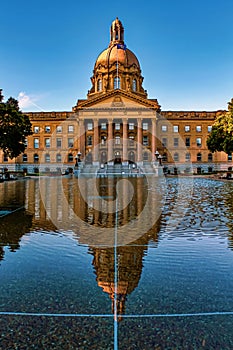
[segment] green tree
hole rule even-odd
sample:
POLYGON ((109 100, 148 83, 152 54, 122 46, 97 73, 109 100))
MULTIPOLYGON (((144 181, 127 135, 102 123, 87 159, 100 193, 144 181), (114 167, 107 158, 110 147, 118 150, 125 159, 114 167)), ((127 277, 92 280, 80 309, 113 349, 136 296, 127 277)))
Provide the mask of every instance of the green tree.
POLYGON ((207 145, 208 149, 212 152, 219 151, 223 151, 228 154, 229 154, 233 153, 233 99, 231 99, 231 100, 228 104, 228 111, 224 113, 217 117, 217 118, 213 125, 212 130, 207 140, 207 145))
POLYGON ((25 150, 26 146, 25 147, 26 137, 32 134, 31 123, 28 116, 22 113, 19 108, 18 101, 11 97, 6 101, 8 102, 3 102, 2 90, 0 88, 0 149, 2 149, 5 155, 12 159, 16 157, 25 150))

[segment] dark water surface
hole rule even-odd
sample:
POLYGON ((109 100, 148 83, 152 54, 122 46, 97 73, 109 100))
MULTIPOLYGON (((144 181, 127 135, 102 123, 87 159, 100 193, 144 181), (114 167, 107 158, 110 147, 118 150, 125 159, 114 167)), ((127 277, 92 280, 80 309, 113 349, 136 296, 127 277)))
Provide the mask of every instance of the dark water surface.
POLYGON ((151 179, 147 178, 82 180, 44 177, 39 179, 22 180, 0 184, 0 207, 5 210, 10 207, 20 210, 0 218, 0 349, 146 349, 233 349, 233 334, 232 330, 233 308, 233 183, 215 181, 202 178, 181 178, 151 179))

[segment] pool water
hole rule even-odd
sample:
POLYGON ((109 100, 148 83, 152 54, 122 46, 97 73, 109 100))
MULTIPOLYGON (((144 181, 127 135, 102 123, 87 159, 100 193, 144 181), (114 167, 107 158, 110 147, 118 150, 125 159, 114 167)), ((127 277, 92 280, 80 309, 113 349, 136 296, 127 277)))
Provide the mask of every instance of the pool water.
POLYGON ((129 179, 105 178, 96 180, 53 178, 46 177, 0 184, 0 204, 1 208, 12 205, 20 210, 0 218, 0 349, 204 349, 233 349, 232 323, 233 319, 233 199, 233 184, 202 178, 183 177, 160 179, 136 178, 129 179))

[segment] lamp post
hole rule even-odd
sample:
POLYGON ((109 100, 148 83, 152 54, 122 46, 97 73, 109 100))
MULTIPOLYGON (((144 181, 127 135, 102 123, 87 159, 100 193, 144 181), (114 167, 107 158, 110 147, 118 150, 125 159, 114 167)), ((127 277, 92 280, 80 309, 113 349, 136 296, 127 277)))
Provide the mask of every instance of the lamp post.
POLYGON ((155 160, 158 161, 158 158, 160 154, 159 154, 158 150, 156 150, 155 155, 155 160))
POLYGON ((81 152, 79 150, 78 154, 77 152, 78 160, 76 161, 81 162, 81 152))
POLYGON ((75 157, 75 168, 78 168, 79 166, 79 162, 81 162, 80 156, 81 158, 81 152, 78 152, 76 156, 75 157))
POLYGON ((163 158, 159 153, 158 157, 159 165, 162 166, 162 158, 163 158))
POLYGON ((78 156, 76 154, 75 159, 75 168, 79 167, 78 166, 78 156))

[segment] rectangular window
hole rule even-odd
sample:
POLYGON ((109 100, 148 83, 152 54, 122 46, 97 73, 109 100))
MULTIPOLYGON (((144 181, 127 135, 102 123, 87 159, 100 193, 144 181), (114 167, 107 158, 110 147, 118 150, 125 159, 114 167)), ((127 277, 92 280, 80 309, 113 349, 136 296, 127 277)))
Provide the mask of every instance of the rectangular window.
POLYGON ((88 131, 93 130, 93 123, 92 122, 88 122, 87 125, 87 130, 90 130, 88 131))
POLYGON ((186 147, 190 147, 190 138, 188 137, 186 137, 185 142, 186 147))
POLYGON ((134 130, 134 123, 129 123, 129 130, 134 130))
POLYGON ((62 139, 61 138, 57 138, 56 141, 57 148, 61 148, 62 146, 62 139))
POLYGON ((106 130, 107 128, 107 124, 105 123, 101 123, 101 128, 102 130, 106 130))
POLYGON ((173 128, 173 132, 178 133, 179 131, 179 126, 178 125, 174 125, 173 128))
POLYGON ((72 125, 68 125, 68 133, 73 133, 74 131, 74 126, 72 125))
POLYGON ((39 126, 34 126, 34 133, 39 133, 40 129, 39 126))
POLYGON ((24 143, 26 149, 28 146, 28 140, 29 139, 25 138, 25 142, 24 143))
POLYGON ((56 128, 56 132, 58 133, 62 133, 62 126, 60 125, 59 124, 56 128))
POLYGON ((196 127, 196 132, 201 132, 202 131, 202 127, 199 125, 197 126, 196 127))
POLYGON ((178 138, 174 138, 174 147, 178 147, 179 145, 179 139, 178 138))
POLYGON ((115 143, 116 145, 120 145, 120 136, 116 136, 115 139, 115 143))
POLYGON ((167 147, 167 138, 162 138, 162 145, 163 147, 167 147))
POLYGON ((72 148, 74 143, 74 139, 72 138, 68 138, 68 148, 72 148))
POLYGON ((207 129, 208 127, 208 132, 209 134, 212 130, 212 126, 208 126, 207 129))
POLYGON ((36 138, 34 140, 34 148, 37 149, 39 148, 39 140, 40 139, 36 138))
POLYGON ((162 132, 167 132, 168 128, 167 125, 162 125, 161 128, 162 132))
POLYGON ((46 148, 50 148, 51 144, 51 142, 50 138, 46 138, 45 141, 45 146, 46 148))
POLYGON ((148 146, 148 136, 143 136, 143 144, 144 146, 148 146))
POLYGON ((143 123, 142 124, 142 129, 144 130, 148 130, 148 124, 149 123, 145 122, 143 123))
POLYGON ((49 126, 45 126, 45 131, 46 133, 50 133, 51 131, 51 127, 49 126))
POLYGON ((115 130, 120 130, 120 123, 115 123, 115 130))
POLYGON ((186 133, 187 132, 190 132, 190 125, 185 125, 184 129, 186 133))
POLYGON ((197 146, 201 146, 202 143, 202 139, 200 138, 196 138, 196 144, 197 146))

